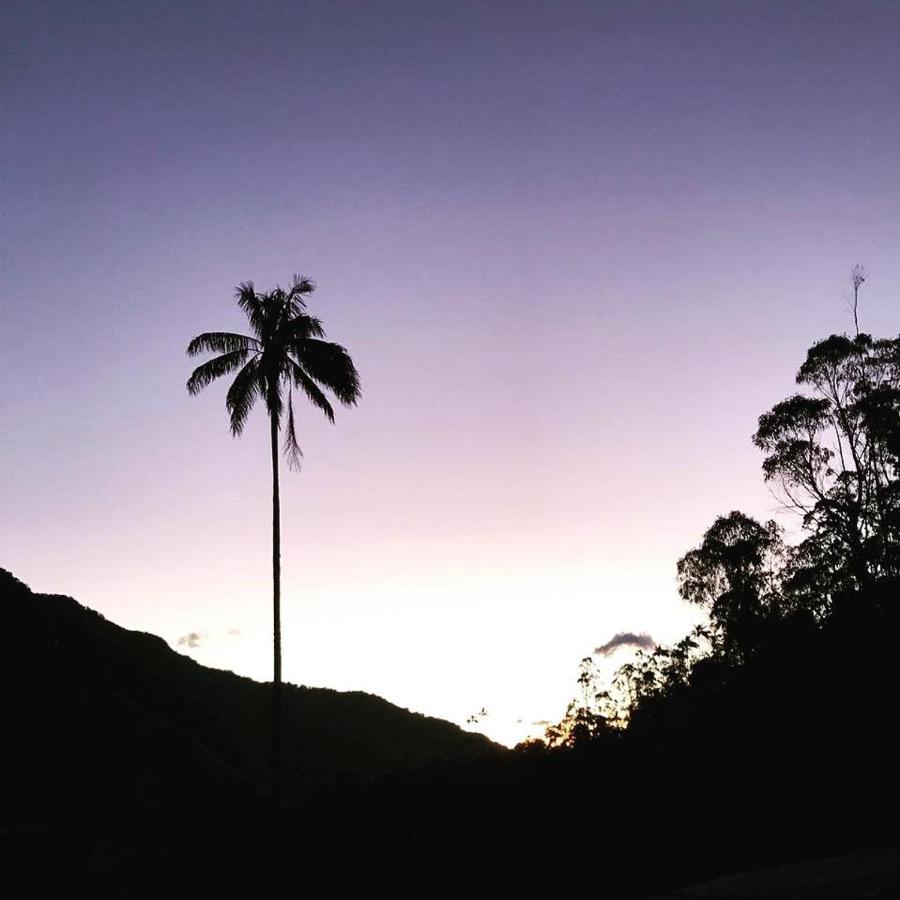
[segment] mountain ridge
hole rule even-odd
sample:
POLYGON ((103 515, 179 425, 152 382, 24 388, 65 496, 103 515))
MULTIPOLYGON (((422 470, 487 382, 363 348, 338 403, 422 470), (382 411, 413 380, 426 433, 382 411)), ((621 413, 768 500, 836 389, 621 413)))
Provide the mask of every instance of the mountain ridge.
MULTIPOLYGON (((126 806, 154 808, 201 794, 207 799, 226 786, 240 793, 259 794, 267 780, 272 687, 231 672, 207 667, 176 651, 157 635, 125 629, 66 595, 37 593, 5 569, 0 569, 0 607, 7 627, 0 669, 3 673, 0 701, 9 733, 17 736, 3 748, 8 793, 15 795, 17 785, 30 784, 37 794, 51 794, 90 805, 114 803, 118 789, 126 806), (148 787, 133 777, 135 770, 144 773, 148 787)), ((288 796, 308 788, 372 779, 436 762, 463 762, 501 754, 505 749, 452 723, 406 710, 374 694, 285 684, 284 693, 285 790, 288 796)))

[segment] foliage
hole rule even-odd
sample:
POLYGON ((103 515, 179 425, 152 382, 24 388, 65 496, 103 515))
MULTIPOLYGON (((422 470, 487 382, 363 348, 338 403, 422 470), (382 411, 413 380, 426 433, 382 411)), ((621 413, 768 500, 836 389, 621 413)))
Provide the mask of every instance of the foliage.
POLYGON ((766 480, 777 486, 786 505, 800 515, 807 537, 796 549, 786 575, 786 592, 807 605, 816 601, 825 608, 836 590, 864 586, 875 578, 900 574, 900 505, 897 422, 900 409, 900 339, 876 340, 862 333, 854 338, 836 334, 813 345, 797 375, 797 383, 807 390, 783 400, 761 416, 753 440, 766 455, 762 466, 766 480))
POLYGON ((737 510, 718 518, 704 535, 702 543, 679 560, 677 566, 679 592, 685 601, 708 608, 715 649, 737 660, 753 651, 759 644, 763 622, 766 618, 779 615, 782 611, 781 574, 786 552, 780 527, 773 520, 763 524, 737 510))
POLYGON ((354 405, 360 396, 359 375, 345 347, 323 340, 325 332, 321 321, 307 312, 307 298, 315 289, 314 283, 305 276, 295 276, 288 288, 277 287, 271 291, 258 293, 252 282, 243 282, 236 290, 237 303, 247 316, 253 335, 224 332, 205 332, 192 339, 186 350, 191 357, 207 352, 220 354, 196 368, 188 380, 187 389, 194 396, 216 379, 237 372, 225 398, 234 436, 242 432, 255 401, 262 397, 270 417, 285 429, 284 450, 291 464, 299 465, 302 454, 296 431, 293 407, 293 390, 299 390, 333 422, 334 410, 325 392, 329 391, 344 405, 354 405))
POLYGON ((570 703, 561 722, 547 727, 545 734, 545 740, 548 746, 552 748, 567 746, 571 747, 582 746, 622 726, 621 711, 608 691, 601 690, 599 686, 599 675, 592 657, 585 657, 580 663, 578 680, 579 696, 570 703))
POLYGON ((797 512, 804 538, 795 545, 786 544, 782 528, 773 520, 763 523, 737 510, 716 518, 698 546, 688 551, 677 563, 678 590, 683 599, 706 610, 710 621, 670 648, 641 651, 615 674, 610 691, 601 689, 591 658, 582 661, 579 699, 573 700, 561 722, 546 729, 545 742, 552 749, 602 742, 651 718, 678 720, 691 696, 705 685, 726 683, 793 637, 834 626, 837 608, 900 576, 900 338, 879 340, 861 333, 854 338, 836 334, 811 346, 796 378, 805 391, 783 401, 761 416, 753 440, 764 453, 763 470, 766 480, 777 485, 789 511, 797 512))

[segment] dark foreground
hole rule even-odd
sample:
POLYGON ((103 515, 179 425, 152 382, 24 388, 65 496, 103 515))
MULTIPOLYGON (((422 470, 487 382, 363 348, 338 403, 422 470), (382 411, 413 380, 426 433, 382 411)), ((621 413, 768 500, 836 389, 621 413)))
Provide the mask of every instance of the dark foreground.
MULTIPOLYGON (((9 824, 0 834, 0 895, 11 898, 63 897, 130 898, 181 897, 451 897, 475 894, 522 898, 585 894, 611 898, 814 898, 900 897, 900 852, 894 849, 866 850, 818 862, 807 859, 853 844, 853 824, 802 816, 804 833, 787 835, 783 825, 767 831, 758 814, 743 820, 723 816, 718 828, 666 818, 667 805, 644 793, 629 815, 621 788, 577 787, 588 772, 533 772, 433 771, 369 786, 311 794, 294 809, 277 813, 264 803, 240 798, 208 815, 201 809, 169 816, 124 814, 117 818, 85 819, 48 814, 43 822, 9 824), (808 861, 681 888, 722 872, 780 863, 800 857, 808 861)), ((878 842, 865 826, 856 836, 860 845, 878 842)), ((774 819, 786 810, 769 807, 774 819)))
POLYGON ((900 849, 891 848, 852 854, 760 870, 723 877, 706 883, 673 890, 657 897, 653 900, 751 900, 763 897, 773 900, 843 900, 847 898, 869 898, 873 900, 883 900, 900 897, 900 849))
MULTIPOLYGON (((893 579, 837 604, 825 624, 787 618, 771 625, 760 651, 737 667, 714 659, 637 715, 626 732, 602 730, 551 753, 536 747, 511 754, 433 720, 422 720, 370 698, 350 697, 332 730, 318 694, 297 694, 306 705, 285 806, 279 810, 262 793, 267 706, 245 679, 220 680, 188 661, 169 672, 167 647, 95 619, 70 600, 33 595, 5 574, 4 645, 0 700, 4 732, 0 776, 0 896, 130 898, 183 897, 447 897, 474 894, 525 898, 580 894, 626 900, 660 894, 738 871, 900 845, 896 699, 900 692, 900 590, 893 579), (334 762, 340 755, 364 761, 365 774, 334 762), (419 765, 402 766, 397 756, 401 751, 419 765), (429 752, 445 761, 421 764, 429 752)), ((789 883, 746 880, 752 896, 864 897, 864 882, 833 880, 828 893, 773 893, 789 883)))

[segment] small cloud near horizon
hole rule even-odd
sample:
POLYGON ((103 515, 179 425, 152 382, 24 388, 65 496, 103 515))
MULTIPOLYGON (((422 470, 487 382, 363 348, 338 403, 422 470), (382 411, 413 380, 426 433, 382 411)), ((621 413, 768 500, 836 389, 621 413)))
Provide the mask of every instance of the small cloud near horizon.
POLYGON ((656 642, 649 633, 620 632, 614 635, 610 640, 594 649, 592 654, 604 656, 609 656, 614 652, 621 647, 634 647, 646 650, 651 650, 656 646, 656 642))
MULTIPOLYGON (((197 649, 211 638, 209 632, 191 631, 177 639, 177 646, 182 646, 191 649, 197 649)), ((228 637, 240 637, 242 634, 241 630, 237 628, 230 628, 224 634, 228 637)))
POLYGON ((203 633, 192 631, 180 637, 177 642, 177 646, 185 646, 191 649, 199 647, 202 640, 206 638, 205 632, 203 633))

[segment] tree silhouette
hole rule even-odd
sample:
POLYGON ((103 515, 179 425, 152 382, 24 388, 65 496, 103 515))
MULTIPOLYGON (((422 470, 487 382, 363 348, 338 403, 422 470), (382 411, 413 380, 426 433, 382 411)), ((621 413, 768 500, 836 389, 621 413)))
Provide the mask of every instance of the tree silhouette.
POLYGON ((762 523, 738 511, 733 511, 725 516, 719 516, 705 533, 701 544, 684 555, 677 563, 678 589, 683 599, 708 609, 715 643, 730 658, 741 661, 754 651, 760 639, 764 619, 781 613, 781 572, 785 563, 786 551, 779 526, 773 521, 762 523))
POLYGON ((856 337, 860 336, 859 323, 859 292, 860 288, 865 282, 867 278, 867 274, 865 269, 862 265, 856 264, 851 271, 851 282, 853 294, 850 303, 853 318, 856 337))
POLYGON ((236 301, 248 318, 253 335, 209 331, 193 338, 186 349, 189 356, 210 353, 220 354, 196 368, 186 383, 189 393, 194 396, 216 379, 237 372, 225 398, 233 436, 241 435, 254 403, 263 399, 270 421, 272 480, 273 616, 272 789, 273 795, 280 798, 282 775, 282 734, 280 584, 280 512, 278 451, 279 431, 285 427, 284 449, 290 465, 298 465, 302 455, 296 431, 292 400, 294 388, 300 391, 333 422, 335 413, 323 387, 344 405, 355 405, 361 393, 358 373, 345 347, 323 340, 325 334, 321 321, 308 313, 306 299, 316 287, 307 277, 295 276, 287 290, 278 286, 269 292, 257 293, 252 282, 241 283, 236 290, 236 301))
POLYGON ((766 480, 778 485, 786 505, 799 513, 809 536, 796 550, 790 582, 792 591, 820 594, 847 587, 861 587, 879 576, 900 574, 900 498, 898 494, 897 415, 900 405, 900 339, 875 340, 866 333, 853 338, 836 334, 813 345, 797 375, 797 383, 808 390, 785 399, 760 417, 754 443, 767 454, 763 464, 766 480))
MULTIPOLYGON (((613 676, 611 691, 601 691, 590 678, 590 659, 582 661, 582 698, 573 700, 560 723, 547 727, 544 740, 550 749, 616 741, 626 732, 632 740, 658 742, 664 732, 674 734, 686 726, 701 707, 715 708, 724 692, 736 691, 762 708, 774 709, 776 728, 791 733, 785 722, 777 719, 781 690, 789 686, 800 707, 827 701, 828 691, 820 680, 854 640, 862 648, 851 664, 871 665, 865 649, 879 636, 892 653, 900 627, 900 403, 900 337, 877 339, 866 333, 832 335, 810 347, 795 379, 801 389, 760 416, 753 441, 765 454, 763 469, 766 481, 775 484, 786 508, 799 515, 805 536, 798 543, 785 543, 782 529, 775 521, 761 522, 737 510, 716 518, 699 543, 678 561, 678 589, 682 599, 705 609, 710 620, 675 645, 639 652, 613 676), (583 698, 588 683, 596 706, 583 698)), ((853 268, 854 314, 865 270, 853 268)), ((871 696, 882 697, 882 687, 875 687, 871 696)), ((870 708, 881 716, 876 699, 870 708)))

